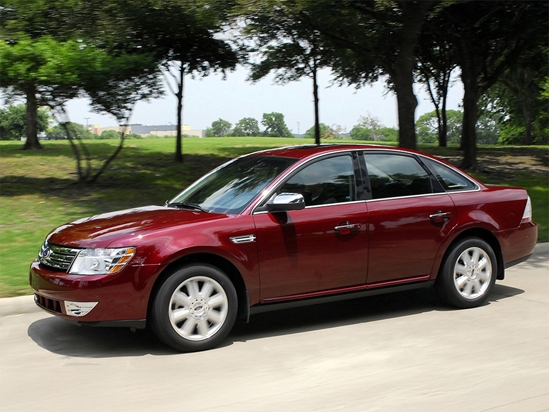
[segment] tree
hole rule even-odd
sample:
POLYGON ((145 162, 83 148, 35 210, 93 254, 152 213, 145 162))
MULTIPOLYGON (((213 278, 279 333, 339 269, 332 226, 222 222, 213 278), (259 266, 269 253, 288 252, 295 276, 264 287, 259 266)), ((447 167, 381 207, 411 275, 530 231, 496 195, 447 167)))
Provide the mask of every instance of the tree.
POLYGON ((417 100, 413 90, 416 47, 418 43, 423 25, 435 5, 439 3, 431 0, 420 1, 398 0, 387 1, 365 0, 348 0, 339 2, 303 0, 308 6, 309 15, 325 41, 324 47, 330 50, 332 69, 340 82, 345 82, 359 87, 377 79, 381 75, 388 75, 388 81, 397 98, 398 108, 400 146, 411 148, 416 147, 415 122, 414 114, 417 106, 417 100))
POLYGON ((122 137, 122 133, 118 131, 112 130, 105 130, 96 138, 99 139, 103 140, 114 139, 121 139, 122 137))
POLYGON ((206 136, 209 137, 220 137, 227 136, 229 133, 231 129, 231 123, 227 121, 222 119, 219 119, 213 122, 211 128, 208 128, 206 132, 206 136))
POLYGON ((177 129, 175 155, 175 161, 182 162, 182 137, 184 85, 185 76, 205 76, 212 72, 233 70, 238 61, 238 54, 222 36, 224 19, 228 10, 226 2, 219 0, 164 0, 160 2, 156 0, 127 0, 121 4, 125 11, 125 15, 129 20, 128 36, 135 45, 153 53, 160 63, 166 84, 171 92, 176 98, 177 129))
POLYGON ((381 133, 382 125, 378 118, 371 116, 368 112, 368 116, 360 116, 358 124, 354 126, 350 133, 351 138, 357 140, 382 141, 384 136, 381 133))
MULTIPOLYGON (((485 113, 480 115, 476 126, 477 130, 478 142, 482 144, 497 144, 501 128, 497 121, 491 113, 485 113)), ((421 116, 416 123, 418 138, 419 143, 436 143, 439 132, 438 116, 436 111, 432 111, 421 116)), ((463 112, 456 110, 447 110, 447 139, 448 143, 456 144, 460 144, 462 132, 462 126, 463 112)))
POLYGON ((321 131, 319 116, 318 71, 329 64, 328 52, 322 48, 319 31, 311 25, 306 10, 296 2, 280 1, 273 7, 269 7, 266 2, 258 2, 252 5, 248 2, 239 12, 239 17, 244 16, 246 23, 243 32, 247 36, 246 43, 248 52, 257 53, 259 60, 250 64, 251 70, 250 79, 255 82, 263 78, 273 71, 276 73, 275 81, 282 84, 298 80, 304 76, 309 77, 312 81, 312 85, 314 108, 314 127, 315 143, 320 145, 321 131), (253 46, 248 45, 251 37, 253 46))
POLYGON ((321 123, 317 125, 314 125, 305 132, 304 137, 306 138, 315 139, 315 144, 316 142, 317 130, 319 133, 320 138, 329 138, 327 139, 333 138, 335 134, 331 127, 323 123, 321 123))
MULTIPOLYGON (((2 29, 9 41, 0 43, 0 72, 1 86, 9 96, 26 96, 27 116, 27 140, 25 148, 41 148, 36 131, 36 113, 39 105, 48 106, 66 132, 77 161, 77 169, 80 182, 94 182, 117 156, 123 146, 124 138, 120 139, 120 143, 113 153, 96 172, 92 173, 90 154, 81 139, 73 135, 69 117, 64 108, 64 104, 73 97, 89 96, 95 111, 113 114, 121 125, 126 123, 136 102, 158 96, 159 84, 156 73, 157 65, 152 55, 139 48, 120 48, 120 37, 115 30, 100 31, 91 30, 90 18, 78 19, 82 12, 90 3, 77 0, 61 0, 47 6, 41 2, 29 3, 23 0, 9 0, 7 7, 1 11, 9 10, 8 16, 3 21, 2 29)), ((94 9, 104 13, 98 23, 104 28, 117 27, 114 23, 119 16, 113 8, 107 12, 111 2, 99 0, 92 1, 94 9), (112 24, 104 24, 107 19, 112 24)))
POLYGON ((260 131, 257 119, 247 117, 249 118, 244 118, 240 120, 236 123, 232 134, 235 136, 260 136, 260 131))
POLYGON ((75 72, 75 65, 78 61, 77 55, 86 54, 86 50, 80 51, 77 43, 72 41, 64 42, 59 42, 48 36, 32 39, 23 33, 19 33, 17 37, 13 36, 10 42, 0 42, 0 86, 7 94, 9 102, 23 96, 26 100, 26 141, 23 149, 41 149, 42 147, 38 139, 38 107, 48 105, 52 99, 51 95, 59 89, 63 89, 64 98, 69 99, 78 96, 78 78, 75 72))
MULTIPOLYGON (((439 113, 437 110, 421 115, 416 123, 418 139, 419 143, 435 143, 440 137, 440 132, 439 113)), ((456 110, 446 110, 446 143, 459 144, 461 137, 463 112, 456 110)))
POLYGON ((46 134, 46 138, 50 140, 62 140, 67 139, 67 134, 66 129, 69 129, 70 136, 74 139, 90 139, 94 136, 82 125, 74 122, 70 122, 63 126, 58 124, 49 129, 46 134))
POLYGON ((547 64, 546 53, 542 51, 526 56, 524 60, 504 72, 496 84, 490 88, 480 101, 480 113, 485 113, 499 117, 502 129, 503 140, 519 144, 529 145, 536 141, 541 143, 547 139, 547 111, 549 99, 542 97, 542 89, 547 71, 547 64))
MULTIPOLYGON (((8 140, 19 139, 24 136, 26 136, 26 107, 23 103, 18 105, 11 105, 4 108, 0 108, 0 140, 8 140)), ((50 116, 49 111, 45 108, 39 108, 37 112, 37 133, 45 132, 48 128, 50 116)))
MULTIPOLYGON (((419 45, 417 56, 417 67, 416 71, 418 80, 425 85, 431 101, 435 107, 435 111, 438 131, 438 142, 440 147, 447 147, 448 124, 447 111, 447 98, 453 71, 457 67, 456 58, 456 54, 452 45, 445 36, 440 35, 445 29, 443 25, 437 23, 437 18, 429 20, 429 24, 424 25, 419 45)), ((421 142, 421 137, 417 137, 421 142)))
MULTIPOLYGON (((157 96, 159 88, 156 74, 156 64, 151 55, 139 50, 130 53, 117 47, 111 40, 111 33, 93 37, 84 29, 89 27, 88 19, 78 19, 83 7, 90 2, 81 1, 44 3, 19 0, 8 0, 2 10, 2 31, 8 40, 0 43, 0 72, 1 86, 9 98, 25 97, 27 112, 27 139, 24 149, 42 148, 37 137, 37 112, 39 106, 48 106, 63 119, 59 120, 63 124, 70 122, 63 106, 69 100, 76 97, 89 96, 96 111, 113 114, 118 120, 127 119, 136 101, 157 96)), ((81 172, 79 152, 75 150, 80 180, 88 180, 81 172)), ((100 8, 102 2, 97 0, 92 6, 100 8)))
POLYGON ((547 25, 548 3, 532 1, 517 2, 503 1, 492 1, 490 2, 474 2, 456 3, 445 9, 439 16, 444 19, 446 30, 442 35, 448 36, 456 51, 458 64, 461 70, 461 77, 464 88, 463 109, 463 126, 462 145, 464 156, 461 168, 474 170, 477 166, 477 142, 476 125, 479 115, 478 104, 480 97, 493 86, 507 69, 514 66, 525 56, 547 43, 547 25))
POLYGON ((292 137, 292 135, 285 123, 283 114, 275 112, 270 113, 264 113, 261 124, 265 127, 265 131, 262 133, 266 136, 273 137, 292 137))

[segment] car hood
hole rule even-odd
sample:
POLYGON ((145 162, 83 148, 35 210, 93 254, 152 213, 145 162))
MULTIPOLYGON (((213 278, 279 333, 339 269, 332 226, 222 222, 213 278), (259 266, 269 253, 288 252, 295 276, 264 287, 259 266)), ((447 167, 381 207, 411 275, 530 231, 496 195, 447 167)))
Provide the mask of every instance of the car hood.
POLYGON ((49 234, 48 241, 55 244, 72 247, 106 247, 113 242, 124 239, 141 239, 153 233, 159 233, 163 231, 184 225, 192 225, 228 217, 227 215, 206 213, 197 211, 156 206, 148 206, 97 215, 77 220, 59 227, 49 234))

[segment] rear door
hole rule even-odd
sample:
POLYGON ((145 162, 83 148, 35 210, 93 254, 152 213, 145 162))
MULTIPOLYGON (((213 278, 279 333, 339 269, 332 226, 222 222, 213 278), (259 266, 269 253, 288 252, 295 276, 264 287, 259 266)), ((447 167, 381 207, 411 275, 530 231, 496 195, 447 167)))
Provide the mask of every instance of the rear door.
POLYGON ((382 152, 365 152, 364 157, 370 185, 370 198, 367 202, 368 215, 369 261, 367 282, 369 286, 383 286, 387 284, 427 279, 431 274, 434 262, 441 244, 455 220, 455 208, 453 202, 415 156, 382 152))

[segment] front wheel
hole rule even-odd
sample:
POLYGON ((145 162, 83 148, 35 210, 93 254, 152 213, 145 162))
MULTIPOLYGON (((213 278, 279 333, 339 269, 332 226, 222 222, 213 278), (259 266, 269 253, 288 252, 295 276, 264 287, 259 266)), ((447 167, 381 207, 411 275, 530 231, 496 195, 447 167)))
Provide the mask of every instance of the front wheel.
POLYGON ((436 290, 440 297, 450 305, 460 308, 470 308, 479 306, 486 301, 495 282, 497 274, 497 259, 491 246, 483 240, 478 238, 466 238, 454 245, 447 255, 443 263, 435 285, 436 290))
POLYGON ((161 285, 154 299, 151 309, 150 321, 152 329, 158 338, 168 345, 180 351, 189 352, 209 349, 217 345, 225 338, 232 328, 236 319, 237 307, 237 295, 233 284, 225 274, 215 267, 207 265, 191 265, 176 271, 161 285))

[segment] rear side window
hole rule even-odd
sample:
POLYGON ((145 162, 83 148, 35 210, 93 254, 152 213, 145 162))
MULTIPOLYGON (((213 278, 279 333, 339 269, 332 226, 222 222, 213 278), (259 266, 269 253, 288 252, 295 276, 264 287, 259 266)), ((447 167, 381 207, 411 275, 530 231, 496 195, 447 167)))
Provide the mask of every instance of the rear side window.
POLYGON ((447 191, 452 191, 473 190, 477 188, 475 184, 459 173, 452 169, 438 162, 427 158, 422 158, 423 161, 435 176, 442 186, 447 191))
POLYGON ((378 199, 407 196, 426 194, 433 193, 430 175, 427 172, 415 158, 408 156, 389 154, 371 154, 365 153, 364 157, 366 164, 373 199, 378 199))

